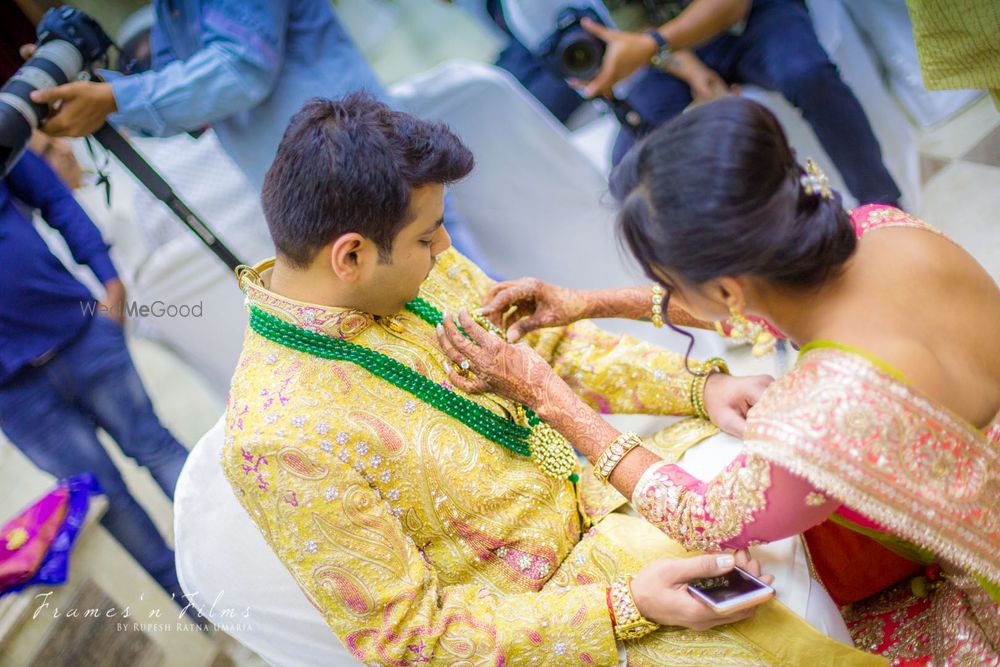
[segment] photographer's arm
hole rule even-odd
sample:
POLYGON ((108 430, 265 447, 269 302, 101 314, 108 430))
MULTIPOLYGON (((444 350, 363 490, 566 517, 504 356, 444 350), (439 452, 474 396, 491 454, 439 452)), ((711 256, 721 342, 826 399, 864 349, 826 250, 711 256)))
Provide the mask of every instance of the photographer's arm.
MULTIPOLYGON (((114 80, 112 84, 118 111, 113 120, 159 137, 195 129, 253 107, 265 99, 273 89, 282 67, 288 8, 287 1, 241 4, 217 0, 202 3, 203 47, 187 59, 170 61, 160 69, 114 80)), ((163 48, 157 50, 157 63, 162 63, 163 48)))
POLYGON ((38 209, 45 222, 63 237, 75 261, 80 264, 88 266, 102 284, 106 284, 117 279, 118 275, 110 258, 109 249, 100 232, 50 166, 40 157, 27 150, 6 178, 13 195, 32 208, 38 209))
POLYGON ((104 287, 106 292, 101 302, 109 316, 121 324, 124 320, 125 289, 111 260, 109 249, 100 232, 50 166, 41 158, 28 150, 14 167, 6 179, 11 192, 17 199, 38 210, 47 224, 61 234, 77 263, 88 266, 104 287))
POLYGON ((172 60, 160 37, 154 40, 156 64, 163 68, 106 82, 76 82, 33 92, 31 97, 34 102, 51 104, 59 101, 60 106, 41 127, 51 136, 84 136, 98 130, 111 114, 117 123, 158 136, 164 136, 201 128, 207 124, 253 107, 270 94, 281 71, 288 9, 286 1, 243 6, 222 0, 204 2, 202 7, 203 47, 185 60, 172 60))
POLYGON ((742 20, 748 12, 751 0, 695 0, 675 18, 659 27, 658 31, 674 49, 683 49, 695 47, 707 41, 742 20))
MULTIPOLYGON (((584 19, 583 26, 592 34, 607 43, 608 47, 599 73, 584 89, 583 94, 588 97, 599 95, 609 96, 614 85, 630 76, 641 67, 648 65, 657 48, 655 40, 648 34, 617 31, 584 19)), ((676 50, 696 47, 743 19, 749 10, 750 0, 694 0, 683 12, 657 29, 672 48, 676 50)))

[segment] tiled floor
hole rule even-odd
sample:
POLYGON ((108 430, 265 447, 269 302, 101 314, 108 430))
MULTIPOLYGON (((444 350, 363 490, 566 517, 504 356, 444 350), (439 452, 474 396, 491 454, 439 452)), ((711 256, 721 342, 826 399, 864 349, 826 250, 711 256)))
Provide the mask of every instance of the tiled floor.
POLYGON ((919 138, 923 181, 923 200, 918 215, 948 234, 972 253, 996 280, 1000 281, 1000 115, 990 99, 984 97, 967 109, 940 126, 920 132, 919 138))

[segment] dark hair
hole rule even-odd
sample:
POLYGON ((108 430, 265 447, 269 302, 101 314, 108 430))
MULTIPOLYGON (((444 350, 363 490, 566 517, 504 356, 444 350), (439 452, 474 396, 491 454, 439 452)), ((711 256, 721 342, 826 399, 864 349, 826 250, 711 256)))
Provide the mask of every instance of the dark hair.
POLYGON ((308 101, 291 119, 262 187, 262 207, 277 252, 295 266, 307 266, 322 247, 344 233, 357 232, 377 244, 382 262, 390 258, 393 241, 401 228, 410 222, 407 214, 412 188, 432 183, 451 183, 467 175, 475 165, 471 152, 444 124, 425 121, 394 110, 365 93, 354 93, 338 101, 316 98, 308 101))
POLYGON ((651 279, 658 280, 651 270, 652 266, 695 284, 726 275, 748 274, 780 285, 805 287, 819 284, 846 262, 856 247, 856 236, 838 193, 828 198, 805 193, 798 180, 803 173, 776 118, 760 104, 732 96, 694 108, 654 131, 629 152, 611 176, 611 194, 620 202, 619 234, 651 279))

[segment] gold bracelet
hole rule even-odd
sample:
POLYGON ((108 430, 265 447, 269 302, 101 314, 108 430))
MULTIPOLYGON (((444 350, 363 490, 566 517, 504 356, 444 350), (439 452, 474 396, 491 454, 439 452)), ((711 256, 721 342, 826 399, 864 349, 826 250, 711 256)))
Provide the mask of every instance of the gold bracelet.
POLYGON ((661 285, 653 283, 652 288, 651 320, 655 328, 660 328, 664 326, 662 306, 665 292, 661 285))
POLYGON ((643 443, 637 433, 627 432, 619 435, 600 455, 594 465, 593 474, 601 482, 606 483, 612 472, 629 451, 643 443))
POLYGON ((614 630, 617 640, 630 640, 640 638, 658 629, 659 625, 645 619, 639 611, 635 603, 630 587, 632 575, 624 575, 613 582, 610 588, 610 594, 615 626, 614 630))
POLYGON ((719 357, 714 357, 707 360, 700 365, 695 375, 692 379, 690 387, 690 401, 694 415, 705 420, 710 420, 704 402, 704 393, 708 378, 714 372, 721 372, 729 375, 729 370, 725 361, 719 357))

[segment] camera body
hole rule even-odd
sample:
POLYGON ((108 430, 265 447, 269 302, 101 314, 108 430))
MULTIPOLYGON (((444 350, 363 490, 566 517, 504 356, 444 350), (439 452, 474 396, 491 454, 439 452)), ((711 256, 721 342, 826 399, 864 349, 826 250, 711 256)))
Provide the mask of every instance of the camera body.
POLYGON ((582 19, 586 18, 603 25, 603 20, 594 10, 569 7, 559 13, 553 33, 543 41, 537 51, 548 67, 566 79, 585 81, 592 79, 600 69, 606 47, 604 42, 586 31, 581 24, 582 19))
MULTIPOLYGON (((547 68, 564 79, 579 81, 589 81, 599 73, 607 47, 605 42, 589 33, 582 25, 582 19, 587 18, 600 25, 607 25, 603 18, 591 8, 567 7, 557 15, 555 30, 540 44, 535 53, 547 68)), ((611 95, 607 101, 621 125, 639 136, 647 134, 654 128, 627 100, 611 95)))
POLYGON ((47 10, 37 28, 37 48, 34 54, 0 89, 0 177, 5 176, 21 156, 34 130, 47 117, 50 110, 48 105, 32 102, 29 95, 32 91, 62 85, 77 78, 79 74, 105 55, 112 42, 96 21, 85 13, 71 7, 64 6, 47 10))

